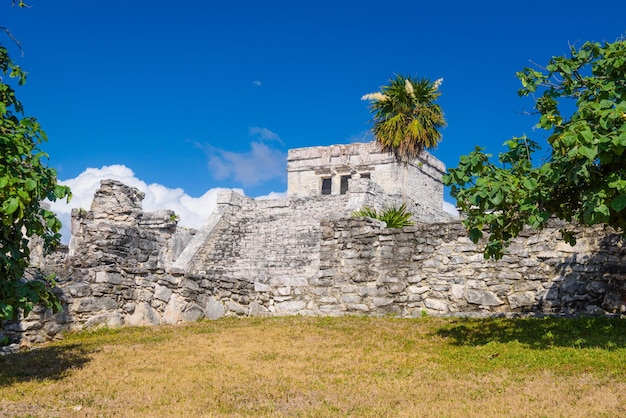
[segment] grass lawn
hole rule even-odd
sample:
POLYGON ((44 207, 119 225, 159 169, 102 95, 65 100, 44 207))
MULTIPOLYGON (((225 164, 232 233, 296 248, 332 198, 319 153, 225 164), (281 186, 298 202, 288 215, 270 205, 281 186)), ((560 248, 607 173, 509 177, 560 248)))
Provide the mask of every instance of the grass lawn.
POLYGON ((44 345, 27 352, 0 357, 0 417, 219 417, 223 416, 382 417, 611 417, 626 416, 626 320, 599 318, 563 319, 457 319, 429 318, 411 319, 344 317, 337 318, 286 317, 231 319, 174 326, 101 330, 69 335, 62 341, 44 345))

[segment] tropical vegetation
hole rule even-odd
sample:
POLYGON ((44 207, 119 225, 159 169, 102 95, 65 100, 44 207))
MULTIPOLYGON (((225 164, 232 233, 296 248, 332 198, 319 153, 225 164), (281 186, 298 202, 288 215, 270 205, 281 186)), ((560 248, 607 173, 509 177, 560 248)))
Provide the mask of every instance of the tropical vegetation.
POLYGON ((406 204, 401 204, 403 205, 388 207, 379 211, 370 207, 365 207, 352 213, 352 217, 367 217, 385 222, 388 228, 400 228, 416 224, 411 220, 412 214, 407 209, 406 204))
POLYGON ((58 184, 56 171, 47 165, 48 155, 40 149, 41 143, 47 140, 45 133, 35 118, 24 115, 24 108, 17 98, 10 79, 17 81, 17 85, 24 85, 27 73, 11 60, 8 49, 0 44, 0 260, 0 319, 16 318, 21 310, 26 316, 36 303, 41 303, 50 308, 61 309, 52 290, 52 281, 44 279, 28 280, 24 278, 25 271, 29 264, 30 254, 29 243, 33 237, 40 237, 42 244, 47 251, 59 244, 61 224, 52 211, 48 210, 43 200, 53 200, 71 197, 69 188, 58 184))
POLYGON ((406 163, 413 160, 425 149, 435 149, 442 138, 441 130, 446 124, 443 112, 436 100, 440 95, 439 87, 444 79, 439 79, 433 82, 426 78, 416 78, 397 75, 389 81, 389 85, 382 86, 380 91, 364 95, 362 99, 370 102, 370 110, 373 115, 373 133, 376 141, 383 151, 393 153, 399 161, 406 163))
MULTIPOLYGON (((553 57, 544 68, 526 68, 517 74, 522 84, 519 95, 537 97, 534 106, 539 119, 537 127, 547 131, 547 140, 550 150, 547 160, 536 162, 533 156, 540 148, 538 143, 526 137, 516 137, 505 142, 507 150, 499 155, 497 164, 479 146, 467 156, 462 156, 458 167, 450 169, 444 179, 460 209, 467 216, 464 223, 473 242, 478 242, 483 236, 483 231, 489 231, 484 256, 500 258, 508 244, 524 227, 543 228, 552 217, 584 225, 604 224, 623 232, 626 228, 626 44, 623 39, 612 43, 585 43, 579 48, 572 46, 568 56, 553 57)), ((571 244, 575 244, 575 236, 571 229, 562 229, 563 236, 571 244)))

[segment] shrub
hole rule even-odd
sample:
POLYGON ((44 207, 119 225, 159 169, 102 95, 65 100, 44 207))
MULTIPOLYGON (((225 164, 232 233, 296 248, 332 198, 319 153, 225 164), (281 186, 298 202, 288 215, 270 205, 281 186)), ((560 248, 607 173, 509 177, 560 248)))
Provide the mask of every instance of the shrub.
POLYGON ((357 217, 367 217, 386 222, 388 228, 401 228, 407 226, 413 225, 416 223, 410 220, 412 214, 407 211, 406 204, 403 204, 398 207, 389 207, 379 211, 369 207, 365 207, 360 210, 353 212, 352 216, 357 217))

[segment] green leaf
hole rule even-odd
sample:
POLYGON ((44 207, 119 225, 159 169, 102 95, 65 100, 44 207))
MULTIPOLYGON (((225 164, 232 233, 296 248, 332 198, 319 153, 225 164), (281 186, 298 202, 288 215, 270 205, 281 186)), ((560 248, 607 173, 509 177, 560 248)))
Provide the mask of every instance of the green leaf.
POLYGON ((571 132, 565 132, 560 138, 564 146, 568 147, 572 146, 576 141, 576 136, 570 133, 571 132))
POLYGON ((597 154, 597 152, 595 148, 591 148, 583 145, 578 148, 578 153, 583 156, 590 160, 594 160, 597 154))
MULTIPOLYGON (((604 99, 600 101, 600 107, 604 109, 608 109, 613 108, 615 104, 613 101, 604 99)), ((606 87, 610 88, 611 85, 610 84, 606 84, 603 87, 607 88, 606 87)))
POLYGON ((537 180, 533 178, 524 178, 522 182, 525 188, 530 189, 528 190, 533 190, 537 188, 537 180))
POLYGON ((17 98, 13 88, 5 83, 6 75, 17 78, 20 85, 26 81, 26 72, 10 60, 7 49, 0 45, 0 127, 0 192, 1 201, 0 210, 0 249, 0 320, 13 317, 19 312, 26 314, 38 302, 50 308, 57 299, 50 287, 39 281, 22 281, 30 256, 28 235, 38 235, 43 239, 44 251, 58 242, 58 221, 55 216, 46 214, 41 204, 44 197, 54 196, 55 192, 66 196, 69 192, 69 188, 56 189, 57 173, 43 163, 47 155, 36 147, 46 139, 46 134, 34 117, 23 117, 23 107, 17 98))
POLYGON ((621 212, 626 206, 626 194, 620 194, 613 199, 610 204, 611 208, 617 212, 621 212))
POLYGON ((586 129, 579 132, 580 136, 581 136, 585 143, 592 143, 593 141, 593 134, 590 129, 586 129))
POLYGON ((35 180, 31 179, 27 179, 24 184, 24 186, 27 191, 31 191, 35 189, 37 185, 37 183, 35 180))
POLYGON ((69 191, 69 189, 67 186, 57 185, 54 188, 54 194, 56 198, 62 198, 68 195, 69 191))
POLYGON ((4 210, 8 215, 12 214, 17 210, 19 206, 19 201, 15 198, 10 198, 6 203, 4 210))
MULTIPOLYGON (((579 48, 571 47, 568 55, 552 58, 544 70, 526 68, 516 74, 522 84, 519 95, 527 96, 536 91, 535 107, 539 116, 538 125, 549 131, 546 135, 551 149, 543 156, 549 159, 543 163, 532 160, 534 149, 529 140, 511 139, 503 145, 509 149, 499 155, 499 165, 494 164, 481 152, 462 158, 456 176, 451 180, 465 178, 466 183, 454 182, 453 194, 467 217, 463 222, 472 240, 476 242, 481 238, 483 225, 488 226, 488 237, 484 254, 489 257, 498 258, 512 237, 516 237, 526 224, 541 228, 552 215, 567 221, 576 220, 585 224, 605 223, 621 231, 626 230, 626 129, 626 92, 624 88, 624 65, 626 61, 626 41, 622 40, 611 43, 586 43, 579 48)), ((565 233, 568 242, 574 242, 574 237, 565 233)))
POLYGON ((493 204, 497 206, 498 205, 504 200, 504 196, 502 192, 500 191, 498 191, 498 192, 491 196, 490 199, 490 200, 493 204))
POLYGON ((604 215, 608 217, 610 214, 610 212, 608 206, 604 204, 599 204, 594 210, 594 212, 600 214, 604 215))
POLYGON ((477 228, 472 228, 469 232, 469 237, 472 242, 477 243, 479 240, 483 235, 481 230, 477 228))

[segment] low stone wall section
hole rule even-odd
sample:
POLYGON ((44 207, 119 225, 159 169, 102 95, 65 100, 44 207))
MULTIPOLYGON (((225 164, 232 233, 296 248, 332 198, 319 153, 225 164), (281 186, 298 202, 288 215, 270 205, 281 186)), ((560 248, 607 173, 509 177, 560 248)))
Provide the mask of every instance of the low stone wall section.
POLYGON ((413 317, 425 314, 478 316, 521 313, 562 314, 568 315, 622 313, 626 312, 626 252, 621 235, 604 228, 578 228, 578 243, 573 247, 563 241, 558 230, 563 226, 556 223, 542 231, 524 232, 512 244, 503 258, 497 261, 484 259, 481 248, 470 241, 460 222, 422 224, 400 230, 383 228, 375 221, 367 219, 322 220, 319 275, 310 282, 310 292, 316 296, 319 311, 336 314, 347 313, 388 314, 413 317))

